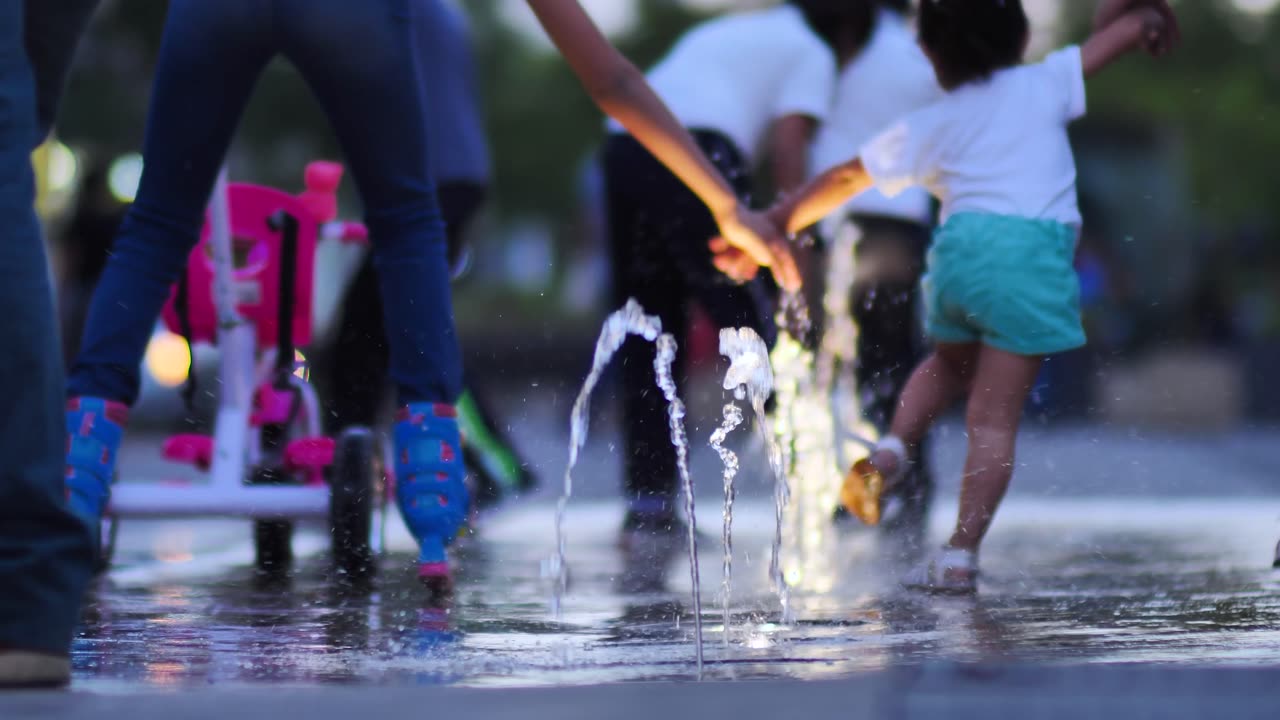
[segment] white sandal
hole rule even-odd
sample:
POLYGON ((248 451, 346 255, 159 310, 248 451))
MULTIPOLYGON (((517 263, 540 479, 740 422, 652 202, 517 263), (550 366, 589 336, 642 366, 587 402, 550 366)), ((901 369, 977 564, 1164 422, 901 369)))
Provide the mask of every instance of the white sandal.
POLYGON ((976 592, 979 573, 976 553, 972 551, 948 547, 944 547, 931 558, 916 566, 903 577, 901 584, 908 589, 937 594, 968 595, 976 592))

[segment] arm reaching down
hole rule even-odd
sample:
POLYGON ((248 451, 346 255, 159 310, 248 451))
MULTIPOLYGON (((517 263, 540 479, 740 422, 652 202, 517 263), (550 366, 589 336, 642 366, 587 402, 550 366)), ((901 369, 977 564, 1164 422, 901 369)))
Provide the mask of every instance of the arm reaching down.
POLYGON ((741 207, 732 189, 698 147, 692 137, 653 91, 640 71, 611 45, 576 0, 526 0, 541 24, 594 101, 603 111, 617 120, 647 149, 688 186, 709 208, 727 241, 752 256, 759 264, 771 267, 780 284, 789 289, 799 288, 800 278, 786 245, 768 233, 770 225, 761 218, 741 207))

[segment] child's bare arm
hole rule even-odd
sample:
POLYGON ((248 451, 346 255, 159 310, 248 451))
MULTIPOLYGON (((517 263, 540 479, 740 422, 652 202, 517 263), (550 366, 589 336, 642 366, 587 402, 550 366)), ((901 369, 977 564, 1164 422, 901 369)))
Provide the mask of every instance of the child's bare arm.
POLYGON ((794 235, 811 226, 838 209, 851 198, 870 188, 874 184, 858 157, 850 161, 834 167, 821 174, 795 193, 770 210, 769 217, 789 235, 794 235))
POLYGON ((1140 46, 1155 47, 1162 45, 1167 37, 1168 27, 1160 11, 1151 7, 1140 7, 1124 14, 1090 37, 1081 48, 1084 76, 1092 76, 1126 53, 1140 46))
POLYGON ((780 283, 787 287, 798 287, 799 277, 789 256, 778 257, 779 252, 786 253, 783 245, 759 233, 768 226, 740 207, 732 189, 698 147, 692 137, 649 86, 643 74, 610 44, 576 0, 526 0, 545 30, 597 105, 621 124, 699 197, 713 213, 726 240, 747 252, 760 263, 771 267, 779 276, 780 283))
POLYGON ((1102 0, 1099 4, 1093 19, 1093 30, 1097 32, 1102 30, 1130 11, 1142 7, 1149 7, 1158 11, 1163 18, 1171 41, 1175 43, 1182 37, 1176 15, 1169 4, 1168 0, 1102 0))

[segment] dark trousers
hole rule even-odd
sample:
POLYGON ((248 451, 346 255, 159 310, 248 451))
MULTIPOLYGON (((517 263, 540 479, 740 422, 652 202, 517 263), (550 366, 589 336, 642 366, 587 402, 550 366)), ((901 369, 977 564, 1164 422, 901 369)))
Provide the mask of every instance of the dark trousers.
MULTIPOLYGON (((617 308, 633 297, 681 343, 686 340, 688 303, 697 299, 718 327, 753 327, 772 345, 776 335, 767 311, 771 293, 762 280, 746 285, 736 285, 713 268, 708 241, 719 232, 713 218, 698 197, 629 135, 614 135, 608 139, 602 151, 612 255, 614 299, 617 308)), ((666 403, 654 380, 655 345, 633 337, 626 342, 615 362, 620 366, 624 436, 625 489, 633 509, 642 508, 671 512, 677 487, 675 454, 670 438, 666 403)), ((694 130, 695 140, 745 201, 752 185, 745 159, 732 142, 721 134, 694 130)), ((677 354, 673 370, 678 386, 685 380, 684 347, 677 354)))
MULTIPOLYGON (((895 218, 855 214, 850 217, 862 233, 856 251, 859 268, 850 307, 859 328, 856 376, 865 415, 882 433, 887 431, 905 384, 928 351, 920 320, 919 282, 925 268, 925 258, 931 239, 930 229, 924 225, 895 218)), ((912 507, 925 507, 932 487, 931 471, 927 462, 927 449, 922 441, 918 456, 912 459, 910 475, 902 486, 912 507)))
MULTIPOLYGON (((378 278, 372 255, 366 258, 348 290, 342 306, 342 314, 333 351, 329 390, 326 394, 330 412, 324 414, 328 432, 334 435, 351 426, 374 427, 389 384, 388 373, 390 356, 383 318, 383 307, 378 288, 378 278)), ((461 256, 467 229, 485 201, 485 186, 468 182, 441 182, 437 191, 446 228, 449 265, 453 266, 461 256)))
POLYGON ((5 349, 0 355, 0 476, 0 649, 21 649, 66 655, 69 651, 84 592, 93 569, 89 529, 67 510, 63 471, 66 438, 62 389, 63 371, 46 254, 35 209, 35 181, 29 155, 46 135, 76 42, 95 3, 6 0, 0 3, 0 227, 0 311, 4 318, 5 349))

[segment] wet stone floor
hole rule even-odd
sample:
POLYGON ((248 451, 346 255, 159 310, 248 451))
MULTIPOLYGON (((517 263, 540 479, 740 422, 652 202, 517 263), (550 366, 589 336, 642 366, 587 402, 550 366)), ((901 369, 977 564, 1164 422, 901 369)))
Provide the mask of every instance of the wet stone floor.
MULTIPOLYGON (((379 577, 369 592, 346 591, 327 576, 324 533, 303 529, 295 536, 296 570, 286 582, 259 583, 250 570, 249 526, 243 521, 134 522, 122 527, 118 565, 95 586, 73 654, 76 686, 98 692, 210 684, 322 684, 518 686, 571 685, 697 677, 688 562, 682 550, 666 568, 629 564, 615 543, 622 510, 616 500, 590 499, 572 504, 567 520, 570 587, 558 619, 550 608, 553 583, 542 570, 555 548, 552 505, 541 501, 507 509, 487 520, 478 535, 459 549, 459 585, 448 608, 429 604, 410 571, 411 541, 393 524, 379 577)), ((773 509, 765 497, 744 499, 737 511, 731 620, 727 641, 722 620, 720 511, 711 496, 699 508, 706 679, 835 678, 870 670, 935 661, 1272 665, 1280 661, 1280 572, 1269 568, 1280 503, 1245 499, 1059 498, 1015 497, 1003 508, 984 552, 981 592, 973 598, 934 598, 898 590, 890 543, 861 527, 829 532, 822 552, 804 562, 791 596, 795 622, 783 625, 768 573, 773 509)), ((955 508, 943 502, 933 512, 931 535, 940 541, 955 508)))

